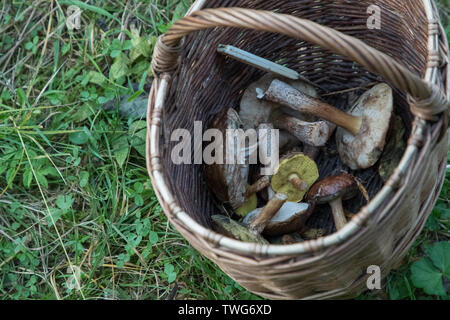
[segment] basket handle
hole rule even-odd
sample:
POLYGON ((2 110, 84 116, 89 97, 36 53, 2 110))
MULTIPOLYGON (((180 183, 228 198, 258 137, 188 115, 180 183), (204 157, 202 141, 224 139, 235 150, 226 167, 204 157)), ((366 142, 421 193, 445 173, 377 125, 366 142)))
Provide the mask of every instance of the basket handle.
POLYGON ((196 11, 175 23, 166 34, 161 37, 155 47, 152 65, 155 74, 173 71, 177 64, 179 54, 183 47, 184 37, 191 33, 199 30, 221 26, 226 27, 233 27, 278 33, 315 44, 332 52, 351 59, 363 66, 369 71, 381 76, 399 89, 407 93, 412 113, 425 120, 435 121, 439 119, 438 115, 449 111, 450 103, 445 94, 434 84, 425 81, 387 55, 369 46, 360 40, 330 28, 308 20, 289 15, 260 10, 237 8, 218 8, 196 11))

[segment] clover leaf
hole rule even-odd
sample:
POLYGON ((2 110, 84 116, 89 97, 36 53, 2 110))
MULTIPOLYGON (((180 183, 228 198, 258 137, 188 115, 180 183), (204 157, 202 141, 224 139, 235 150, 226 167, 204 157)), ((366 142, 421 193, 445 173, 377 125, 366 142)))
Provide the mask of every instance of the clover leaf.
POLYGON ((443 278, 450 278, 450 242, 440 242, 433 245, 428 252, 429 256, 422 259, 412 264, 411 269, 411 279, 415 287, 423 289, 427 294, 431 295, 446 296, 446 291, 443 285, 443 278))

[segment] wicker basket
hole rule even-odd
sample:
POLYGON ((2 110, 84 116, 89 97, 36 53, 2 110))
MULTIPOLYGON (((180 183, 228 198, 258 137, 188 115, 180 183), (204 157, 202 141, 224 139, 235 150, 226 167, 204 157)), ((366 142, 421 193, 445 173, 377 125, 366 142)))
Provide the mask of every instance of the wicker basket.
MULTIPOLYGON (((202 0, 195 3, 185 18, 176 23, 157 43, 152 63, 155 76, 149 99, 148 118, 147 163, 155 191, 169 220, 192 245, 241 285, 257 295, 272 299, 313 299, 352 298, 367 290, 367 266, 376 265, 381 267, 383 277, 399 265, 423 227, 438 197, 445 176, 448 145, 448 43, 439 21, 438 12, 432 0, 321 0, 320 5, 314 0, 260 0, 202 0), (184 128, 192 131, 196 120, 208 123, 222 108, 238 106, 244 89, 263 74, 259 71, 218 55, 215 50, 220 43, 233 45, 273 61, 279 60, 301 73, 322 88, 321 95, 327 102, 341 108, 345 107, 351 94, 360 94, 374 82, 385 81, 395 88, 396 113, 400 115, 407 129, 408 146, 399 165, 388 182, 383 184, 375 168, 353 173, 363 181, 371 197, 370 204, 361 197, 347 206, 360 212, 340 232, 333 232, 333 222, 328 208, 323 208, 307 222, 312 227, 326 227, 328 235, 320 239, 292 245, 261 245, 236 241, 214 232, 211 227, 210 216, 221 211, 202 178, 202 165, 174 165, 171 160, 171 150, 176 143, 170 142, 170 135, 176 128, 184 128), (376 4, 381 10, 381 29, 367 28, 368 8, 376 4)), ((318 159, 321 178, 345 168, 338 158, 322 153, 318 159)))

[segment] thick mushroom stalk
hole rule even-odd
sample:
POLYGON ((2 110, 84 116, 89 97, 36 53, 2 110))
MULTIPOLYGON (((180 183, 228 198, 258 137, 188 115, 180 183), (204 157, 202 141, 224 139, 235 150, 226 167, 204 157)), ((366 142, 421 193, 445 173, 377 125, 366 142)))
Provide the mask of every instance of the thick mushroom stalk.
POLYGON ((306 122, 291 116, 289 116, 278 110, 274 110, 271 116, 271 120, 275 127, 285 130, 289 132, 293 135, 299 140, 311 146, 320 147, 325 146, 333 132, 327 122, 323 121, 311 122, 306 122))
POLYGON ((347 223, 347 221, 343 207, 342 202, 342 198, 338 198, 330 201, 329 204, 332 210, 334 222, 337 230, 341 230, 347 223))
POLYGON ((299 91, 282 81, 275 79, 266 92, 258 91, 257 97, 262 100, 265 100, 290 107, 299 112, 315 116, 333 123, 355 135, 359 133, 362 123, 362 118, 348 114, 334 107, 304 93, 299 91))
POLYGON ((379 160, 385 145, 386 136, 389 129, 389 125, 393 112, 393 93, 391 88, 386 84, 382 83, 375 86, 363 94, 355 105, 351 108, 350 113, 344 112, 317 99, 299 91, 285 83, 278 80, 274 80, 267 91, 259 94, 257 98, 284 105, 291 108, 296 111, 318 117, 333 123, 341 128, 337 129, 336 137, 337 145, 341 160, 353 170, 366 169, 372 166, 379 160))
POLYGON ((267 225, 270 221, 277 213, 287 201, 288 197, 282 194, 276 194, 268 203, 263 209, 256 219, 251 223, 249 228, 252 233, 257 234, 261 234, 267 225))
MULTIPOLYGON (((308 203, 285 202, 275 215, 266 223, 267 216, 263 218, 265 225, 264 230, 261 231, 263 235, 270 236, 278 236, 295 232, 299 232, 303 230, 306 222, 312 213, 314 208, 313 206, 308 203)), ((263 212, 263 209, 256 209, 248 214, 243 220, 242 223, 247 226, 251 225, 254 221, 260 217, 263 212)))
POLYGON ((320 205, 328 203, 331 207, 335 224, 337 230, 341 230, 346 225, 347 221, 345 216, 345 212, 342 205, 342 201, 350 199, 356 196, 358 189, 358 184, 354 177, 348 174, 343 174, 341 175, 329 177, 314 184, 309 191, 306 199, 320 205))
POLYGON ((270 186, 270 177, 268 176, 263 176, 247 189, 246 196, 247 197, 249 197, 265 189, 270 186))

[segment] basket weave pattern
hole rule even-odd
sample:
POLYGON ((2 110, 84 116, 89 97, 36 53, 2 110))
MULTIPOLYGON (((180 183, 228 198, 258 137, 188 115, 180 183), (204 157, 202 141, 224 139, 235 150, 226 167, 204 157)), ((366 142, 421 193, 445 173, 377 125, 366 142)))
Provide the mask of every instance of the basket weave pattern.
MULTIPOLYGON (((423 227, 437 199, 445 176, 448 142, 447 129, 448 95, 447 40, 439 22, 436 9, 430 0, 398 1, 321 1, 321 7, 314 1, 300 1, 205 0, 197 1, 187 17, 174 25, 156 46, 152 66, 156 76, 150 93, 148 115, 147 165, 155 190, 166 215, 183 236, 197 249, 248 290, 270 299, 315 299, 355 297, 366 289, 367 266, 380 265, 384 277, 398 266, 423 227), (171 160, 170 134, 174 129, 183 128, 193 131, 193 121, 209 122, 222 108, 238 106, 244 89, 262 74, 254 69, 218 56, 215 51, 219 43, 230 44, 274 61, 279 59, 323 88, 322 95, 331 94, 326 101, 343 109, 349 101, 331 93, 359 87, 363 88, 374 82, 386 81, 395 89, 396 111, 405 123, 409 137, 407 149, 394 175, 385 185, 373 170, 353 173, 366 183, 372 201, 367 205, 363 198, 357 199, 350 209, 361 209, 354 219, 338 232, 317 240, 289 246, 268 246, 238 242, 211 231, 210 216, 220 210, 204 183, 201 165, 174 165, 171 160), (367 25, 367 8, 375 3, 382 9, 382 30, 368 30, 367 25), (200 8, 228 8, 196 11, 200 8), (229 7, 257 9, 249 10, 229 7)), ((323 154, 318 161, 322 178, 343 167, 338 158, 329 159, 323 154)), ((332 228, 329 212, 324 211, 311 223, 332 228)))

